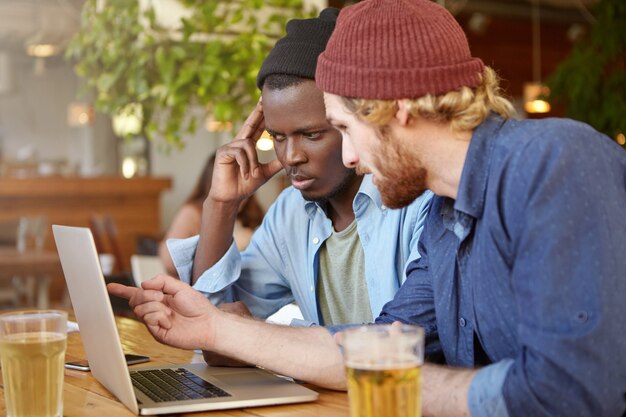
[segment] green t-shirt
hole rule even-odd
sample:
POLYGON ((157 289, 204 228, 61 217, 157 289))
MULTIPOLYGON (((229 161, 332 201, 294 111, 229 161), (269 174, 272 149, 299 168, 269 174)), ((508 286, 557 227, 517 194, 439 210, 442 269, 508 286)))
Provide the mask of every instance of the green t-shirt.
POLYGON ((364 268, 364 252, 357 231, 356 219, 344 230, 340 232, 333 231, 332 235, 326 240, 319 253, 319 266, 317 287, 320 309, 324 325, 371 322, 372 316, 367 285, 364 268))

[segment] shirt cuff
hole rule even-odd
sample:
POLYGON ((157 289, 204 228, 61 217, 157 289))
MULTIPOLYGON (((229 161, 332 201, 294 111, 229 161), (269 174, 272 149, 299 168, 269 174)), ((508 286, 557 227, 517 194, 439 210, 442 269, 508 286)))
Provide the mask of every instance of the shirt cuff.
POLYGON ((514 361, 511 359, 506 359, 483 368, 478 371, 471 382, 468 397, 468 405, 471 417, 509 417, 508 413, 502 392, 502 388, 507 374, 514 361))
POLYGON ((217 293, 226 289, 239 279, 241 272, 241 255, 233 239, 232 244, 222 258, 210 268, 204 271, 193 286, 194 289, 206 293, 217 293))
POLYGON ((199 239, 199 235, 184 239, 167 239, 166 244, 175 267, 179 276, 180 280, 188 284, 191 284, 193 262, 199 239))
MULTIPOLYGON (((212 267, 202 273, 194 285, 193 288, 206 294, 217 293, 224 290, 237 280, 240 274, 241 270, 240 254, 237 248, 236 244, 233 239, 232 244, 222 258, 212 267)), ((166 244, 181 281, 191 285, 194 258, 199 240, 199 235, 184 239, 168 239, 166 244)))

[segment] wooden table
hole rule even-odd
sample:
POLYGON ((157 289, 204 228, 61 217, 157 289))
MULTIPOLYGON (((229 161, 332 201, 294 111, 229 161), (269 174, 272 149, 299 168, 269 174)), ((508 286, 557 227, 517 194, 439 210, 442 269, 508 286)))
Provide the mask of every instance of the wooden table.
MULTIPOLYGON (((64 392, 64 417, 97 417, 110 416, 121 417, 134 415, 110 393, 93 378, 89 372, 66 370, 64 392)), ((288 417, 292 416, 305 417, 336 417, 349 415, 347 397, 346 393, 327 390, 316 387, 308 386, 321 394, 316 402, 291 405, 260 407, 232 410, 177 414, 177 416, 197 417, 201 416, 222 417, 288 417)), ((143 324, 129 318, 116 318, 124 352, 149 355, 153 361, 142 365, 177 364, 203 361, 201 355, 163 345, 154 340, 143 324)), ((85 359, 85 355, 79 333, 69 333, 66 361, 85 359)), ((0 391, 0 415, 5 415, 4 393, 0 391)))
POLYGON ((16 275, 25 279, 31 277, 35 279, 37 289, 36 306, 43 309, 48 308, 49 302, 49 297, 48 292, 51 276, 63 274, 58 255, 55 251, 30 249, 20 253, 16 248, 10 247, 0 247, 0 279, 10 279, 16 275))

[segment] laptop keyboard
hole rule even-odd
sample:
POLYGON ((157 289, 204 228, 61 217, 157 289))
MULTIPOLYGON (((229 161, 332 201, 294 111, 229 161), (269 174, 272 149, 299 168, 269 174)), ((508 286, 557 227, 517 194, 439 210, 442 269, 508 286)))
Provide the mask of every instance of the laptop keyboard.
POLYGON ((213 398, 232 396, 226 392, 185 369, 180 368, 178 369, 160 369, 133 371, 130 372, 132 382, 134 386, 149 397, 155 402, 159 402, 213 398))

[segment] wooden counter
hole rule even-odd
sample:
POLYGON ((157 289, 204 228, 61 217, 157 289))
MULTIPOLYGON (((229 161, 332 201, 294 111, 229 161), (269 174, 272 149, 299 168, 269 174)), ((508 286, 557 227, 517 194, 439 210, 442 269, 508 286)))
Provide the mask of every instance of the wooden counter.
MULTIPOLYGON (((40 177, 20 179, 14 178, 0 178, 0 220, 13 219, 22 216, 46 216, 49 224, 59 224, 88 227, 90 215, 110 215, 117 226, 119 243, 127 266, 131 254, 135 253, 135 244, 137 236, 158 236, 160 232, 160 194, 171 187, 171 179, 150 177, 127 179, 112 176, 87 178, 79 177, 40 177)), ((45 247, 49 249, 56 249, 49 229, 45 247)))

